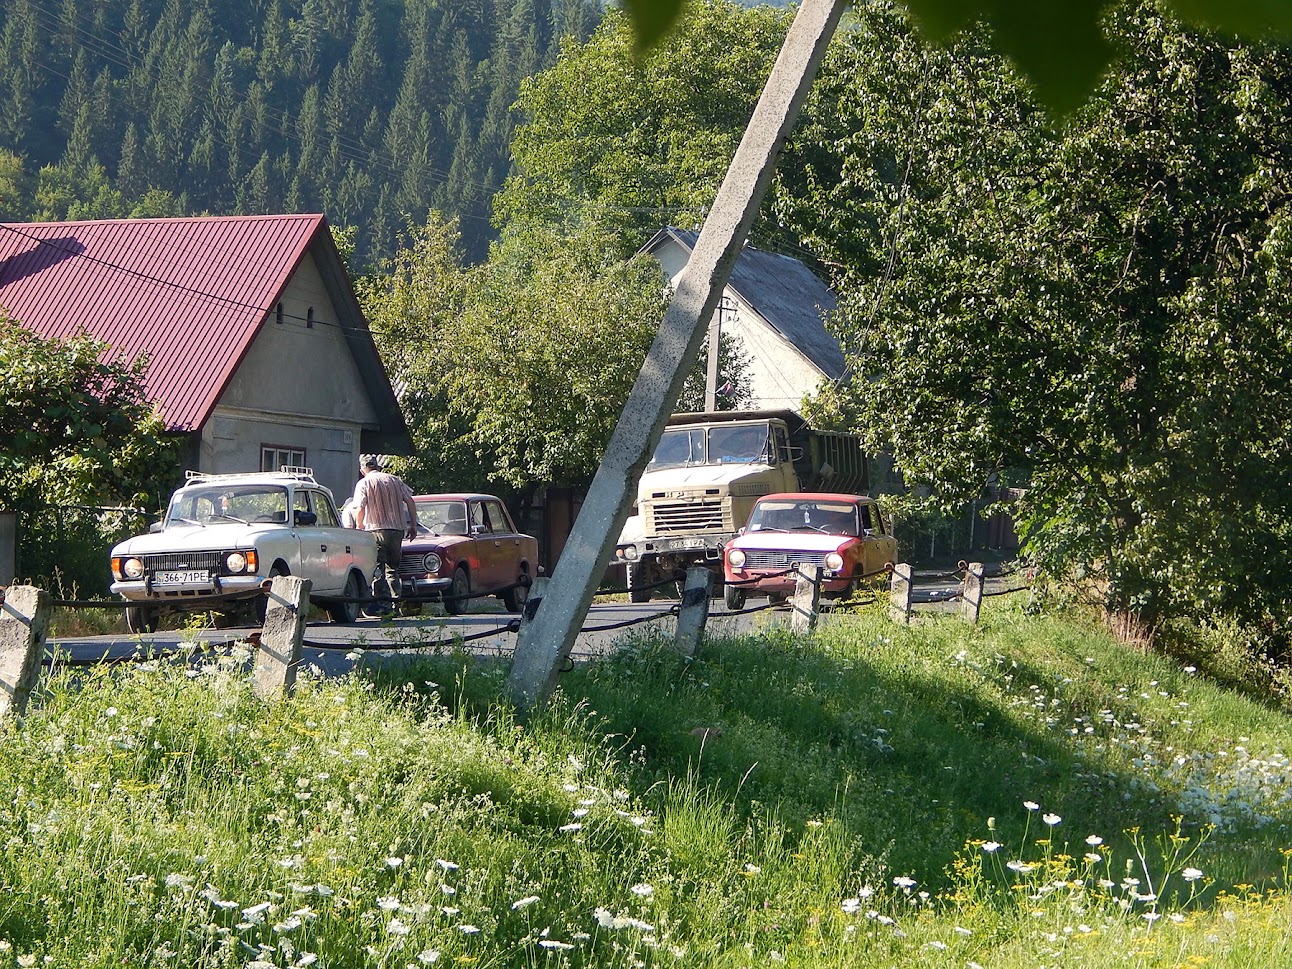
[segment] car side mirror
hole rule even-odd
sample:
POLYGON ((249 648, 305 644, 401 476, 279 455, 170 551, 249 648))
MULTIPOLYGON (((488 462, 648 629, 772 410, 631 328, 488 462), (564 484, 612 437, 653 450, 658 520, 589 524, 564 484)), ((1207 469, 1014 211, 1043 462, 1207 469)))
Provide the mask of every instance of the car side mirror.
POLYGON ((164 521, 157 521, 150 524, 148 531, 153 534, 162 532, 164 529, 164 521))
POLYGON ((470 529, 470 534, 474 536, 484 533, 485 529, 483 525, 473 524, 470 529))
POLYGON ((294 510, 294 524, 298 526, 311 526, 317 523, 317 515, 313 512, 302 510, 294 510))
POLYGON ((746 531, 746 526, 741 526, 737 531, 737 536, 743 536, 746 531))

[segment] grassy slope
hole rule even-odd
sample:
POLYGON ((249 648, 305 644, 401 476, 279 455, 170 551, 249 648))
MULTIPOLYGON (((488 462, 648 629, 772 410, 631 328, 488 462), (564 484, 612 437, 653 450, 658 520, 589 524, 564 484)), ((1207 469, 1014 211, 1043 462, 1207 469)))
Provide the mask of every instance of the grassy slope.
POLYGON ((72 685, 56 678, 44 703, 0 744, 0 778, 12 778, 11 796, 0 794, 0 960, 48 956, 54 965, 419 965, 446 962, 503 965, 882 965, 913 959, 936 966, 1286 964, 1291 907, 1284 892, 1292 725, 1286 716, 1213 686, 1173 662, 1132 652, 1069 620, 1026 617, 999 603, 981 627, 948 620, 901 629, 879 615, 851 617, 808 640, 781 633, 712 641, 694 662, 643 639, 610 661, 565 674, 560 700, 536 722, 519 726, 495 703, 502 672, 449 657, 377 682, 305 683, 290 703, 259 705, 232 665, 197 673, 147 668, 72 685))

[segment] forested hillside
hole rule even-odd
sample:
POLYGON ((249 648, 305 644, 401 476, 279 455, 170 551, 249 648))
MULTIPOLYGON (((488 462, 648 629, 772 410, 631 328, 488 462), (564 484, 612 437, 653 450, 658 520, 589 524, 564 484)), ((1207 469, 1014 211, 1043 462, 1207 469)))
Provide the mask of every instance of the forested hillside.
POLYGON ((178 0, 6 0, 0 7, 0 220, 48 220, 201 213, 239 214, 321 210, 333 224, 357 226, 356 257, 364 265, 392 252, 406 216, 420 224, 431 207, 459 217, 465 250, 480 257, 489 237, 490 200, 506 174, 514 119, 511 110, 521 80, 552 64, 562 37, 585 38, 601 17, 596 0, 178 0))

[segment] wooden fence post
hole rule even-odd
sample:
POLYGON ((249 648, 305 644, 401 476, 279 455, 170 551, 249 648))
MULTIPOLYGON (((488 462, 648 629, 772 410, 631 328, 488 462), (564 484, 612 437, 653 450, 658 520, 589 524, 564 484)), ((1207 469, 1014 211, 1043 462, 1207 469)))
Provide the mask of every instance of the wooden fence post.
POLYGON ((257 696, 266 700, 290 694, 293 690, 301 657, 305 623, 312 584, 310 580, 292 576, 276 576, 272 580, 268 594, 269 600, 256 657, 253 688, 257 696))
POLYGON ((29 586, 10 586, 4 592, 0 607, 0 724, 12 710, 15 716, 20 716, 25 712, 30 696, 36 685, 45 647, 51 609, 48 592, 29 586))
POLYGON ((820 595, 820 567, 815 565, 799 566, 799 574, 797 579, 795 592, 791 599, 791 631, 804 634, 813 632, 817 623, 820 595))
POLYGON ((711 570, 703 566, 688 568, 676 626, 675 647, 686 656, 695 656, 698 651, 701 638, 706 628, 714 575, 711 570))
POLYGON ((890 617, 893 621, 905 624, 909 624, 911 616, 912 570, 911 565, 902 563, 894 565, 892 572, 890 595, 890 617))
POLYGON ((962 588, 961 611, 962 617, 970 623, 976 624, 979 618, 984 588, 984 565, 980 563, 969 563, 965 571, 962 588))

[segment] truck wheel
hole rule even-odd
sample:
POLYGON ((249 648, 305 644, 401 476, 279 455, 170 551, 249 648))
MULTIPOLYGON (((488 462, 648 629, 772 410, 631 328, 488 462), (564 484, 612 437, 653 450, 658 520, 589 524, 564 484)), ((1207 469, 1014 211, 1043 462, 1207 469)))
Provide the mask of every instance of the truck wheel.
POLYGON ((627 564, 625 568, 629 599, 630 603, 643 603, 649 601, 651 594, 651 589, 645 587, 650 584, 651 571, 645 564, 627 564))
POLYGON ((727 584, 724 591, 724 599, 726 607, 730 611, 740 611, 744 606, 746 598, 746 591, 744 587, 727 584))
POLYGON ((126 624, 130 633, 135 634, 154 633, 158 627, 159 616, 157 609, 139 606, 128 606, 125 611, 126 624))

